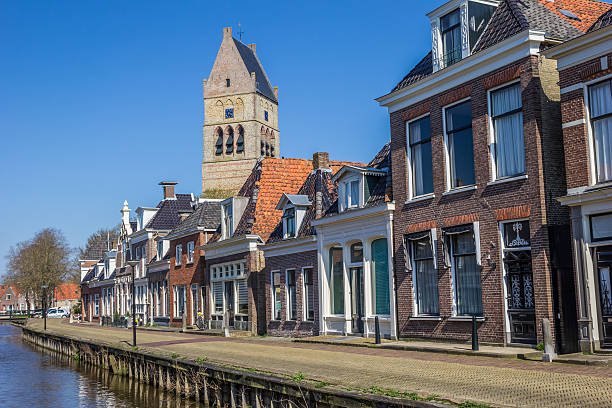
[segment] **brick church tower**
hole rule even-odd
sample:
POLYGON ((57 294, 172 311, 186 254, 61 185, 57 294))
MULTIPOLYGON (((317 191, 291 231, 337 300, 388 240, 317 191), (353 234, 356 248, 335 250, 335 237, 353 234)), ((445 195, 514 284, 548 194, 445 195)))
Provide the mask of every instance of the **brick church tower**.
POLYGON ((202 191, 205 196, 229 196, 238 191, 260 157, 279 157, 278 106, 278 87, 272 87, 256 54, 255 44, 246 45, 232 36, 232 27, 225 27, 223 31, 223 39, 211 72, 208 79, 204 79, 203 90, 205 119, 203 127, 202 191))

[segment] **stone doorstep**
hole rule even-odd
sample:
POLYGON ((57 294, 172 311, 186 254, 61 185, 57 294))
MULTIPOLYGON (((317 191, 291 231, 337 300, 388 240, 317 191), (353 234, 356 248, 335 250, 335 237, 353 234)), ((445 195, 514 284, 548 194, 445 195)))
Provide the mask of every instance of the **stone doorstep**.
POLYGON ((314 338, 293 339, 292 341, 298 343, 327 344, 345 346, 375 348, 399 350, 437 353, 457 355, 465 355, 486 357, 501 358, 530 359, 530 360, 541 361, 542 352, 538 351, 531 351, 531 349, 526 348, 525 352, 520 352, 509 351, 506 347, 496 347, 486 346, 487 350, 472 351, 468 345, 451 343, 431 342, 431 344, 410 344, 410 341, 405 341, 391 342, 388 340, 379 345, 369 342, 350 342, 328 337, 324 339, 318 339, 314 338), (499 348, 499 352, 493 349, 499 348))
MULTIPOLYGON (((213 336, 224 337, 224 333, 223 330, 206 330, 188 329, 185 331, 179 331, 186 334, 200 335, 205 336, 213 336)), ((251 337, 252 333, 248 331, 230 330, 230 337, 251 337)))

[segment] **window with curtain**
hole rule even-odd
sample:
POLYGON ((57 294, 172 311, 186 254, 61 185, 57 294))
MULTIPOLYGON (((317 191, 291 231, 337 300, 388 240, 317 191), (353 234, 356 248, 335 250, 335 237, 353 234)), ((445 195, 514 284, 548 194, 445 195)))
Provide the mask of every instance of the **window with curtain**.
POLYGON ((182 245, 177 245, 175 249, 175 265, 181 265, 182 251, 182 245))
POLYGON ((315 298, 313 275, 313 268, 308 268, 303 270, 304 288, 304 312, 305 320, 314 321, 314 296, 315 298))
POLYGON ((344 205, 345 209, 353 207, 357 207, 359 204, 359 181, 357 180, 347 182, 343 184, 345 194, 344 199, 344 205))
POLYGON ((455 292, 457 311, 457 315, 482 315, 481 275, 480 274, 480 269, 477 263, 475 241, 473 231, 465 232, 451 235, 451 245, 455 282, 455 292))
POLYGON ((497 179, 521 174, 525 172, 523 125, 521 91, 521 85, 518 83, 497 90, 491 93, 491 110, 494 132, 493 151, 495 158, 495 167, 497 179))
POLYGON ((445 111, 446 128, 449 158, 451 188, 456 188, 475 184, 473 146, 472 125, 471 102, 467 101, 447 109, 445 111))
POLYGON ((295 208, 291 207, 284 210, 283 216, 283 220, 285 227, 285 238, 295 237, 295 208))
POLYGON ((416 293, 417 313, 420 315, 439 315, 438 282, 438 278, 434 263, 434 254, 431 239, 431 234, 420 239, 411 241, 413 254, 413 277, 416 293))
POLYGON ((213 283, 213 293, 214 307, 215 313, 223 313, 223 283, 221 282, 217 282, 213 283))
POLYGON ((612 180, 612 80, 608 80, 589 87, 589 96, 591 123, 593 133, 595 157, 596 179, 598 183, 604 182, 612 180))
POLYGON ((272 315, 274 320, 281 320, 281 296, 280 275, 280 271, 276 271, 272 273, 272 290, 273 302, 272 309, 273 307, 272 315))
POLYGON ((238 313, 243 314, 248 314, 248 290, 247 283, 246 279, 236 280, 237 289, 238 293, 238 313))
POLYGON ((387 239, 383 238, 372 241, 371 245, 372 259, 372 289, 373 309, 376 314, 386 315, 390 314, 389 274, 388 263, 388 248, 387 239))
POLYGON ((194 241, 190 241, 189 243, 188 241, 187 254, 187 259, 188 263, 193 263, 194 259, 194 248, 195 244, 194 241))
POLYGON ((344 278, 342 254, 342 248, 334 247, 329 250, 330 277, 331 297, 331 314, 344 314, 344 278))
POLYGON ((225 238, 229 238, 233 232, 233 208, 232 203, 228 203, 230 204, 226 204, 223 208, 223 210, 224 218, 223 216, 224 228, 224 236, 225 238))
POLYGON ((462 56, 461 31, 460 12, 458 8, 450 13, 444 16, 440 19, 443 48, 443 62, 445 68, 461 60, 462 56))
POLYGON ((175 306, 174 315, 177 317, 181 317, 185 310, 186 287, 183 285, 174 286, 174 300, 175 298, 174 305, 175 306))
POLYGON ((297 320, 297 304, 296 287, 295 270, 288 270, 286 276, 287 298, 287 315, 289 320, 297 320))
POLYGON ((432 157, 430 127, 430 119, 429 116, 408 124, 409 146, 410 151, 409 154, 410 161, 409 165, 412 189, 411 193, 412 197, 428 194, 433 192, 432 157))

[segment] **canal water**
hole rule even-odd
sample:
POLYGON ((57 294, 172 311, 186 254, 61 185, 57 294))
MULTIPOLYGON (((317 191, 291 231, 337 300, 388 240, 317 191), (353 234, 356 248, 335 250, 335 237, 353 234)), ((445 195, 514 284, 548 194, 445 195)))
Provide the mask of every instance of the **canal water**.
POLYGON ((41 349, 21 340, 21 329, 0 321, 0 407, 14 408, 31 407, 52 408, 75 407, 164 408, 176 407, 183 408, 200 408, 204 406, 181 398, 175 398, 174 394, 164 392, 160 389, 132 381, 126 377, 115 376, 106 370, 78 363, 69 357, 41 349))

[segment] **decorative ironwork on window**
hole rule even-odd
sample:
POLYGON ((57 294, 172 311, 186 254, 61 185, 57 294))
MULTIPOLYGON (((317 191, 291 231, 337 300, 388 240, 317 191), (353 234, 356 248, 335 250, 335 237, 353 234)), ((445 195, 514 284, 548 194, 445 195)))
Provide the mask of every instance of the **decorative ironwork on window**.
POLYGON ((530 234, 529 221, 517 221, 513 222, 504 224, 504 233, 505 247, 508 248, 526 247, 530 246, 530 234))

